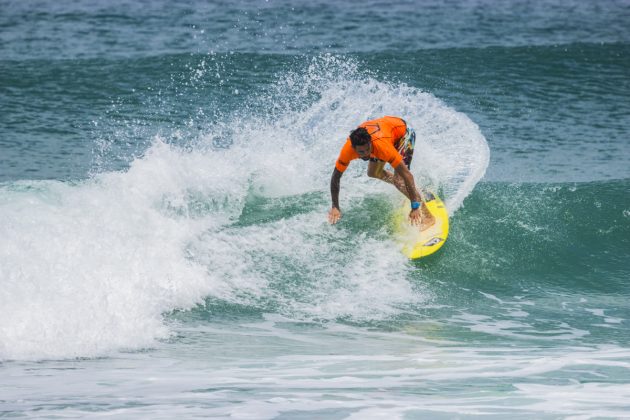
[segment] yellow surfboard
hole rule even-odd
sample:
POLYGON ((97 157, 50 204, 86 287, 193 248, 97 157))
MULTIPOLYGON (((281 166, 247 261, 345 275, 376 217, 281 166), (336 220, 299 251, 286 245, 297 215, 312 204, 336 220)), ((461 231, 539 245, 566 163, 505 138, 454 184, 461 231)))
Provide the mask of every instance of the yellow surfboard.
POLYGON ((397 210, 394 216, 394 228, 397 240, 400 244, 402 253, 407 257, 411 259, 418 259, 433 254, 443 246, 448 236, 449 226, 448 214, 445 206, 439 197, 434 194, 426 192, 425 195, 427 209, 436 219, 434 224, 423 230, 418 226, 411 225, 408 218, 410 210, 410 204, 408 200, 397 210))

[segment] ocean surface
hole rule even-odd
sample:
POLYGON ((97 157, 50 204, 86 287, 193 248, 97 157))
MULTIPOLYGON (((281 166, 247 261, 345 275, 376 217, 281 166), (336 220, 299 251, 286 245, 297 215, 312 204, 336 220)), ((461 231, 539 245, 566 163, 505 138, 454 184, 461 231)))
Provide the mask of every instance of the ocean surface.
POLYGON ((51 418, 414 419, 577 419, 630 418, 630 4, 627 0, 585 1, 300 1, 16 1, 0 0, 0 418, 51 418), (419 135, 412 170, 419 185, 440 192, 451 214, 451 236, 438 254, 412 263, 398 251, 391 221, 401 197, 392 187, 367 178, 365 162, 353 162, 341 181, 341 223, 330 227, 325 218, 330 205, 329 182, 334 162, 348 132, 365 119, 386 115, 402 115, 419 135))

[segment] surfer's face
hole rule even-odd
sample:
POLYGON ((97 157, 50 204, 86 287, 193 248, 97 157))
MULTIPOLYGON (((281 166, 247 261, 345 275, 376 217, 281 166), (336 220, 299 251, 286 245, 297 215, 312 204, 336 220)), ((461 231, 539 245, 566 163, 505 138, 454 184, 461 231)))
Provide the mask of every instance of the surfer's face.
POLYGON ((361 159, 367 159, 369 158, 371 154, 372 148, 371 141, 370 143, 363 145, 358 145, 354 147, 354 149, 357 153, 361 159))

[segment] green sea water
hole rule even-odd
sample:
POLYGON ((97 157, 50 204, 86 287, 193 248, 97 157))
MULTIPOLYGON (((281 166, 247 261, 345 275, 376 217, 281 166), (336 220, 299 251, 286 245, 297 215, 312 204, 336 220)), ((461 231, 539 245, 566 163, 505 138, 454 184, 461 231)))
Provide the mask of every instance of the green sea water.
POLYGON ((629 293, 630 255, 630 6, 624 1, 460 2, 404 1, 392 3, 256 1, 168 3, 0 2, 0 417, 83 418, 100 415, 118 418, 389 418, 625 418, 630 411, 629 293), (398 192, 367 177, 364 162, 354 162, 341 181, 342 222, 328 226, 329 182, 334 161, 348 132, 363 120, 384 115, 402 115, 419 134, 412 170, 419 185, 440 192, 451 214, 451 237, 437 255, 409 262, 398 251, 391 220, 400 199, 398 192))

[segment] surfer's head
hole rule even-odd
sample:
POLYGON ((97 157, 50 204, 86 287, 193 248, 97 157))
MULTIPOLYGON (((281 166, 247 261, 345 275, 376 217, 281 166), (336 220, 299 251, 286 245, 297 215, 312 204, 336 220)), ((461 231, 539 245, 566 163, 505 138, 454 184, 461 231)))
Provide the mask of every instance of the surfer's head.
POLYGON ((350 139, 353 149, 356 151, 360 158, 365 159, 369 158, 372 150, 371 137, 367 130, 363 127, 359 127, 350 133, 350 139))

